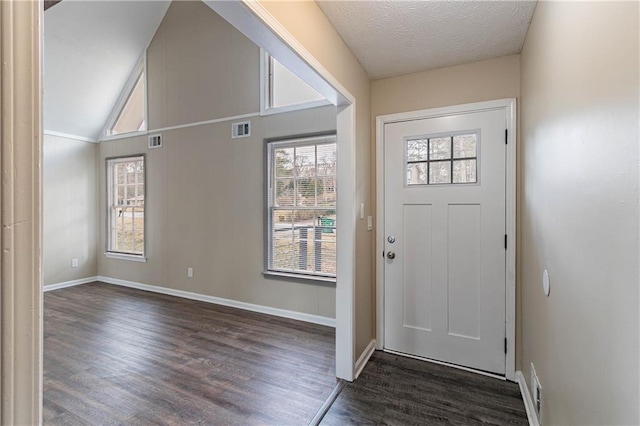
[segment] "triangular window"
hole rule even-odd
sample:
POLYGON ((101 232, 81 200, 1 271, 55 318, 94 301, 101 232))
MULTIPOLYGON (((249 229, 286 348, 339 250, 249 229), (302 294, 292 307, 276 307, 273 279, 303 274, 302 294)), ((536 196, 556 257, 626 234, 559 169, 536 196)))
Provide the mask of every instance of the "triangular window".
POLYGON ((127 133, 142 131, 146 130, 145 109, 145 77, 144 68, 142 64, 136 68, 136 72, 132 75, 136 79, 131 79, 125 88, 126 97, 121 98, 117 105, 120 106, 119 110, 114 110, 118 115, 113 114, 108 128, 106 129, 105 136, 112 136, 127 133))
POLYGON ((329 103, 324 96, 320 94, 294 73, 271 56, 265 52, 264 55, 265 63, 263 68, 264 78, 265 97, 263 107, 263 112, 271 110, 271 112, 282 112, 324 105, 328 105, 329 103))

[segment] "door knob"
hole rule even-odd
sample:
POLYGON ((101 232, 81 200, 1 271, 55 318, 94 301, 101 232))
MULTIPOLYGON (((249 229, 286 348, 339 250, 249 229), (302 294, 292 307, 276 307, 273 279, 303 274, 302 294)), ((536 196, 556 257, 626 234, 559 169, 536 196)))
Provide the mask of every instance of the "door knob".
POLYGON ((395 256, 395 252, 391 251, 390 250, 387 254, 387 258, 391 260, 393 260, 394 259, 396 255, 395 256))

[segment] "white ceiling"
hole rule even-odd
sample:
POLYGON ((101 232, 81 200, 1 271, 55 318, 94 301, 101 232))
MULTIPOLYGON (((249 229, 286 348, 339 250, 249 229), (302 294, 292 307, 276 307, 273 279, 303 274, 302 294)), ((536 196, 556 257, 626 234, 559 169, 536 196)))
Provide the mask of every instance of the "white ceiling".
POLYGON ((97 139, 103 127, 138 60, 157 29, 171 1, 81 1, 65 0, 44 12, 44 126, 46 130, 59 132, 93 139, 97 139))
POLYGON ((463 1, 441 0, 406 1, 393 0, 361 1, 337 1, 317 0, 321 9, 363 66, 372 80, 518 53, 521 49, 536 5, 535 1, 463 1))

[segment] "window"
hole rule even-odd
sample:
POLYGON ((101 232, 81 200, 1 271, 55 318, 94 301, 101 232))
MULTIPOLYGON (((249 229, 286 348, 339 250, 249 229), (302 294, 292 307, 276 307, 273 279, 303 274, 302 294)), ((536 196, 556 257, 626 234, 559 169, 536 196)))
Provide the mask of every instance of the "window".
POLYGON ((479 133, 466 133, 464 134, 406 139, 406 164, 407 168, 406 185, 456 184, 477 183, 477 149, 479 133))
POLYGON ((127 133, 143 131, 146 131, 145 106, 145 75, 143 63, 139 63, 134 72, 123 93, 126 94, 117 104, 108 122, 109 123, 104 132, 105 136, 113 136, 127 133))
POLYGON ((264 87, 264 91, 263 113, 268 111, 275 112, 282 112, 324 105, 329 105, 328 101, 295 74, 267 53, 264 53, 263 79, 264 87))
POLYGON ((268 168, 267 273, 283 273, 316 278, 334 279, 336 275, 336 180, 337 148, 335 135, 325 135, 280 141, 269 142, 267 146, 268 168))
POLYGON ((145 226, 145 161, 144 156, 121 157, 106 160, 107 177, 107 214, 108 218, 107 241, 107 254, 138 256, 144 258, 145 238, 144 230, 145 226))

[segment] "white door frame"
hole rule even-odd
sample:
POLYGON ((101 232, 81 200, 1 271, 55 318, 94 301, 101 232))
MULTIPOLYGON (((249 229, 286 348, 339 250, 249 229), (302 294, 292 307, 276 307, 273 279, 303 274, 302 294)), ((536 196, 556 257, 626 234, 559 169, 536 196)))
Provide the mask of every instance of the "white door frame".
POLYGON ((295 73, 337 107, 337 119, 336 123, 338 160, 337 171, 337 215, 341 218, 337 223, 337 248, 339 255, 337 259, 336 311, 336 377, 350 381, 355 379, 355 278, 356 202, 355 119, 356 99, 319 61, 278 22, 260 2, 248 0, 232 1, 204 0, 207 5, 257 45, 262 48, 295 73))
POLYGON ((506 313, 505 311, 507 346, 505 375, 508 380, 515 381, 515 342, 516 312, 516 165, 516 100, 512 98, 422 110, 378 116, 376 118, 376 200, 378 224, 376 239, 376 311, 377 315, 376 332, 376 348, 380 350, 384 349, 384 264, 382 254, 384 250, 384 225, 385 221, 384 212, 385 201, 384 196, 384 128, 385 124, 491 110, 501 109, 505 110, 506 116, 507 140, 506 169, 506 231, 508 240, 506 258, 506 313))

